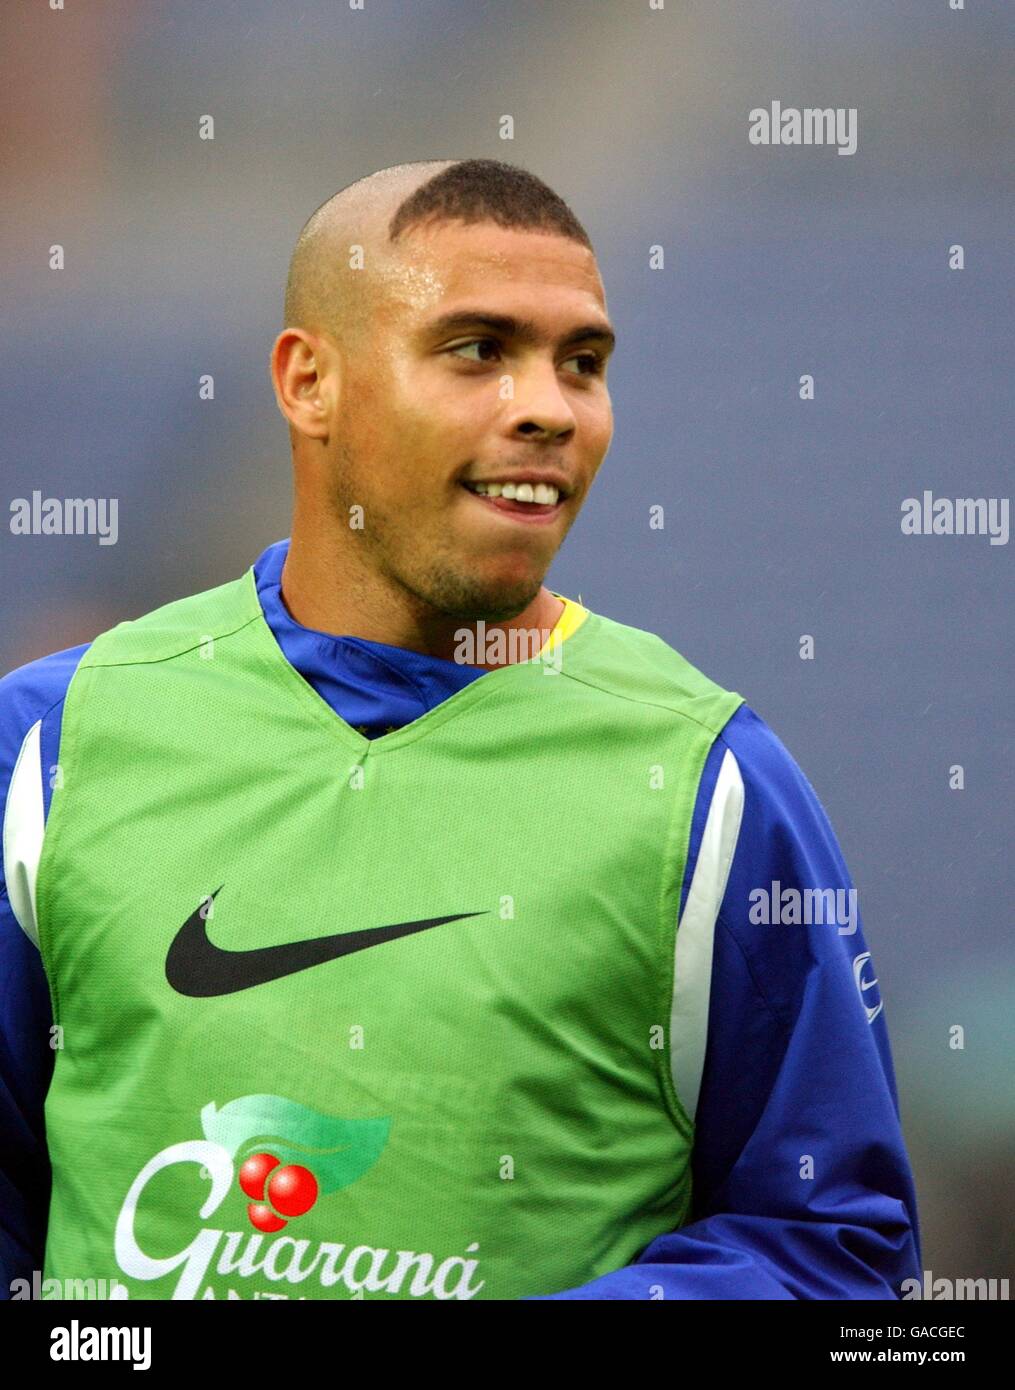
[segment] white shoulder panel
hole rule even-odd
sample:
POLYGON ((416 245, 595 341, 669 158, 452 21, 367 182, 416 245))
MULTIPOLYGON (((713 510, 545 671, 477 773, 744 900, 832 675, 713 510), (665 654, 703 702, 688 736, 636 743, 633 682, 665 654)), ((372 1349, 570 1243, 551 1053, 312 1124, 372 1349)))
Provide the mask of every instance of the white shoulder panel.
POLYGON ((735 756, 727 749, 719 771, 691 883, 676 934, 674 985, 670 1023, 670 1049, 673 1084, 681 1104, 693 1120, 696 1114, 706 1050, 715 926, 725 891, 740 829, 744 803, 744 786, 735 756))
POLYGON ((39 946, 36 912, 36 880, 44 833, 44 812, 41 758, 41 719, 26 734, 17 759, 9 788, 3 822, 3 868, 9 901, 17 921, 35 945, 39 946))

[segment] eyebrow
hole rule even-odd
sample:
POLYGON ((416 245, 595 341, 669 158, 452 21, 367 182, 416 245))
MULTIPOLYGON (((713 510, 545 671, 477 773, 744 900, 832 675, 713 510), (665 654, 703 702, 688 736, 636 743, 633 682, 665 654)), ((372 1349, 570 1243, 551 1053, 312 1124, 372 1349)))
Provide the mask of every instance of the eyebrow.
MULTIPOLYGON (((541 341, 544 335, 533 321, 479 311, 466 310, 453 312, 439 317, 427 325, 427 333, 436 337, 455 332, 481 328, 523 342, 533 343, 541 341)), ((561 341, 559 346, 566 347, 580 342, 597 341, 607 353, 613 350, 617 338, 610 324, 597 322, 581 326, 570 332, 561 341)))

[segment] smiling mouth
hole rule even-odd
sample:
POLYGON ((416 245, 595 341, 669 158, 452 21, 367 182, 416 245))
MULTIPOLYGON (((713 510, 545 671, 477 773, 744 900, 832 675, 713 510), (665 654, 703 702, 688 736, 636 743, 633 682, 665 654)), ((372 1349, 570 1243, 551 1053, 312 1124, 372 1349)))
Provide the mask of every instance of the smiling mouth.
POLYGON ((538 485, 541 498, 551 494, 553 501, 535 501, 535 488, 526 484, 517 485, 505 484, 502 488, 495 484, 470 485, 462 482, 461 487, 473 496, 479 504, 489 511, 497 513, 506 518, 532 523, 545 523, 553 521, 561 511, 564 498, 557 495, 557 489, 546 485, 538 485), (525 500, 526 493, 520 498, 516 494, 519 487, 533 494, 531 500, 525 500))

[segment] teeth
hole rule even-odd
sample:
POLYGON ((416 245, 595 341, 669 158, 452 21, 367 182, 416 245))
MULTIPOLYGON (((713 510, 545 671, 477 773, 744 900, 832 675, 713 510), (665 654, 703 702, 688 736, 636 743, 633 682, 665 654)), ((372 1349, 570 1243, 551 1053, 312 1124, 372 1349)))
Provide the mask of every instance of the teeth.
POLYGON ((543 505, 555 505, 559 497, 559 491, 555 486, 541 483, 535 485, 525 482, 516 484, 509 482, 504 484, 480 482, 468 485, 478 494, 543 505))

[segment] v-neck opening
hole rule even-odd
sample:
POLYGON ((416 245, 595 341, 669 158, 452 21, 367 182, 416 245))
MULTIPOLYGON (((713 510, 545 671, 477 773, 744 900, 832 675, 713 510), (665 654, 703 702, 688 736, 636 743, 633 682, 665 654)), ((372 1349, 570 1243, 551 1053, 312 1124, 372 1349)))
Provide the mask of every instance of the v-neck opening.
MULTIPOLYGON (((340 715, 289 661, 266 617, 257 587, 257 581, 253 565, 246 574, 257 609, 251 620, 262 646, 265 659, 282 670, 296 693, 319 723, 326 723, 338 739, 360 755, 385 753, 406 745, 493 694, 506 679, 517 679, 516 672, 528 666, 546 664, 538 657, 530 661, 512 663, 487 671, 398 729, 372 739, 360 733, 340 715)), ((592 610, 586 610, 587 616, 558 647, 561 652, 583 639, 596 618, 592 610)))

